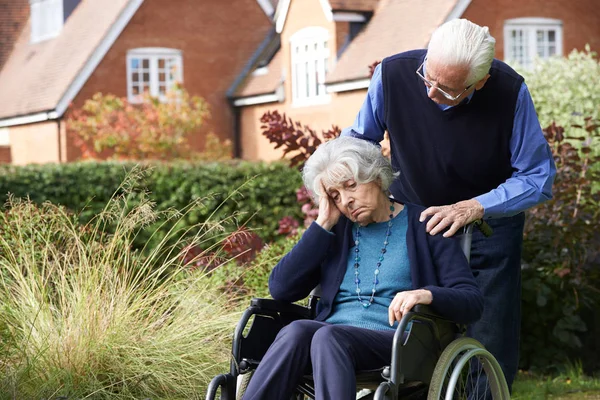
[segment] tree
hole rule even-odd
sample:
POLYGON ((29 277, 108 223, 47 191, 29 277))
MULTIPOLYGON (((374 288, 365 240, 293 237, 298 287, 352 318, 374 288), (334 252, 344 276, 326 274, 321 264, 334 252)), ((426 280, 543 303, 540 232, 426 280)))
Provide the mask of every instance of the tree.
POLYGON ((168 94, 166 103, 146 95, 141 104, 131 104, 127 99, 108 94, 97 93, 91 99, 87 100, 82 108, 73 111, 67 121, 67 131, 75 140, 76 145, 81 149, 84 158, 104 158, 111 157, 119 159, 169 159, 187 157, 190 153, 188 139, 190 135, 198 130, 209 115, 207 104, 202 98, 190 95, 182 87, 177 87, 168 94))

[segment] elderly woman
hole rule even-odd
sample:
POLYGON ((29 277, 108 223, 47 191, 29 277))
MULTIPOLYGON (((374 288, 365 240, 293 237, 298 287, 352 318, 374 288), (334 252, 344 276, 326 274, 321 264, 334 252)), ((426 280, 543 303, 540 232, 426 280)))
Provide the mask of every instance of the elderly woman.
POLYGON ((283 328, 265 355, 251 380, 243 399, 289 399, 303 375, 313 370, 316 399, 352 399, 356 394, 355 371, 389 366, 395 327, 405 313, 417 304, 427 304, 444 317, 463 323, 475 322, 482 312, 483 300, 461 248, 455 239, 429 235, 419 218, 422 208, 409 204, 400 204, 389 198, 388 189, 394 177, 390 162, 382 155, 379 147, 366 141, 350 137, 341 137, 322 144, 305 164, 303 175, 305 185, 319 205, 319 215, 296 245, 274 268, 269 279, 269 289, 274 299, 292 302, 304 299, 317 284, 321 284, 322 292, 316 319, 295 321, 283 328))

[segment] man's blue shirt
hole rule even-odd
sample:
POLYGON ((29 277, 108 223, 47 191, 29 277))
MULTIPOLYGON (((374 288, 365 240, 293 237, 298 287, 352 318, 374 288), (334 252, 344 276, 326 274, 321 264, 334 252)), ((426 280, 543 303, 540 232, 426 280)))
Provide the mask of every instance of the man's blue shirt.
MULTIPOLYGON (((513 215, 551 198, 551 188, 556 171, 550 149, 539 124, 531 96, 524 82, 519 91, 515 112, 512 136, 510 142, 511 164, 515 171, 508 180, 491 191, 475 197, 483 206, 487 218, 500 217, 513 215)), ((382 141, 386 130, 383 107, 384 103, 381 63, 376 67, 372 77, 366 98, 352 126, 343 130, 342 135, 347 135, 365 138, 377 142, 382 141)), ((438 105, 443 111, 448 110, 452 106, 438 105)), ((470 101, 473 96, 473 91, 468 97, 466 101, 470 101)), ((424 90, 428 90, 424 84, 424 90)))

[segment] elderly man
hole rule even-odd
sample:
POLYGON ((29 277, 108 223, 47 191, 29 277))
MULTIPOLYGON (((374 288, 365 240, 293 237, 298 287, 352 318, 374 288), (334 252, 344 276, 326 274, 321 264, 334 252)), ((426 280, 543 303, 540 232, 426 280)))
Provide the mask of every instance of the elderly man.
POLYGON ((487 28, 462 19, 447 22, 433 33, 428 49, 409 51, 388 57, 375 69, 366 99, 353 125, 343 131, 342 135, 348 135, 379 142, 387 129, 389 135, 393 167, 401 173, 392 186, 391 191, 396 199, 429 207, 421 213, 421 222, 431 215, 425 229, 431 234, 453 235, 463 226, 477 219, 486 218, 494 230, 493 236, 485 239, 479 231, 474 233, 471 256, 471 268, 485 298, 483 317, 470 328, 469 334, 483 343, 498 358, 510 387, 517 371, 520 322, 520 300, 521 286, 520 263, 523 235, 524 216, 523 211, 550 198, 555 169, 550 150, 541 130, 530 95, 522 77, 501 61, 494 59, 495 41, 487 28))

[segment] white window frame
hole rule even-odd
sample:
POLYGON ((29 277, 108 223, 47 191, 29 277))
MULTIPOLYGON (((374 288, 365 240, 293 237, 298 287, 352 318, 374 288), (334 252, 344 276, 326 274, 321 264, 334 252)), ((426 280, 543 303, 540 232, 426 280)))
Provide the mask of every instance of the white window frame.
POLYGON ((10 136, 9 129, 7 128, 0 128, 0 146, 3 147, 10 146, 10 136))
POLYGON ((183 82, 183 63, 181 50, 168 48, 136 48, 128 51, 126 63, 127 73, 127 95, 129 103, 139 103, 142 101, 143 93, 147 90, 150 96, 157 98, 162 102, 167 101, 167 93, 172 89, 174 84, 183 82), (144 74, 148 74, 148 81, 143 80, 144 74), (160 68, 160 61, 164 61, 164 68, 160 68), (134 93, 134 86, 137 86, 139 93, 134 93), (160 74, 164 74, 165 80, 160 80, 160 74), (134 67, 135 60, 138 60, 138 66, 134 67), (164 93, 160 91, 161 86, 165 88, 164 93), (134 74, 137 74, 138 79, 134 81, 134 74), (147 68, 143 68, 144 61, 146 61, 147 68))
POLYGON ((520 18, 505 20, 504 25, 504 58, 507 63, 518 65, 526 69, 530 69, 533 65, 535 58, 546 59, 553 56, 563 56, 563 23, 560 19, 540 18, 520 18), (513 52, 515 44, 512 38, 512 31, 520 31, 523 42, 522 47, 522 59, 520 60, 515 57, 513 52), (538 33, 542 33, 544 37, 541 45, 542 55, 538 50, 538 33), (548 41, 548 35, 550 31, 554 31, 554 43, 548 41), (554 48, 554 53, 550 55, 550 49, 552 45, 554 48))
POLYGON ((58 36, 62 29, 64 22, 63 0, 30 0, 31 30, 31 34, 30 39, 31 43, 38 43, 58 36))
POLYGON ((290 37, 292 98, 292 106, 299 107, 326 104, 331 101, 331 95, 327 93, 325 84, 326 76, 331 60, 331 53, 329 43, 329 31, 322 27, 313 26, 301 29, 290 37))

